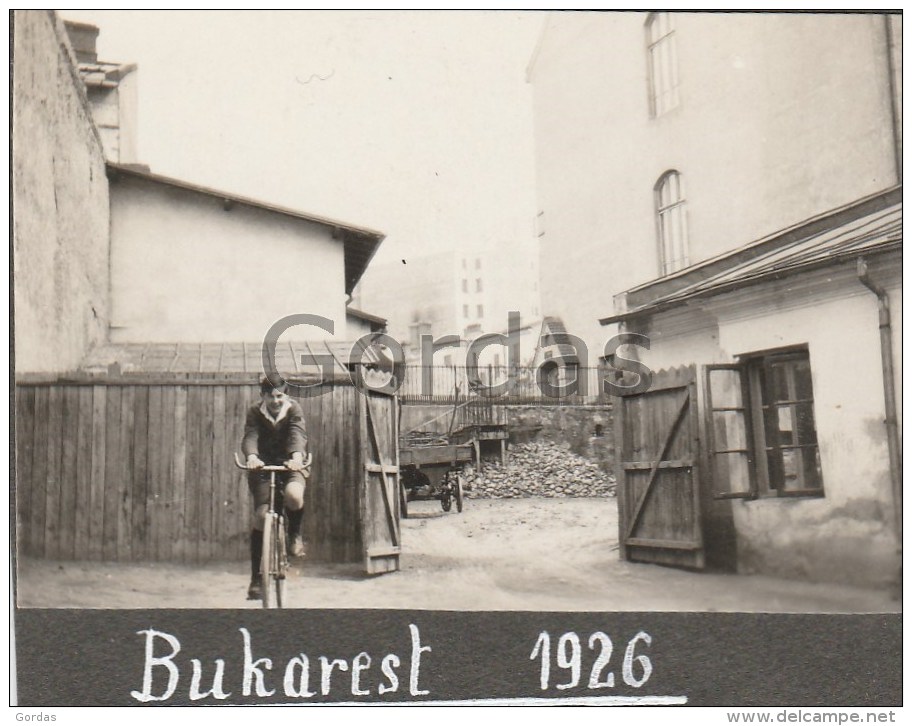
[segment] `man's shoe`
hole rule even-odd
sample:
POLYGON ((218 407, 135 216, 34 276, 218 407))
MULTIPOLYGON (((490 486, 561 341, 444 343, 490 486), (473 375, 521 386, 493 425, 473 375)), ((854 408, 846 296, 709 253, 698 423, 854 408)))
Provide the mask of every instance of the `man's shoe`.
POLYGON ((258 575, 252 578, 248 589, 247 598, 249 600, 262 600, 262 578, 258 575))
POLYGON ((294 557, 303 557, 305 554, 305 550, 302 536, 299 534, 293 536, 289 542, 288 551, 289 556, 294 557))

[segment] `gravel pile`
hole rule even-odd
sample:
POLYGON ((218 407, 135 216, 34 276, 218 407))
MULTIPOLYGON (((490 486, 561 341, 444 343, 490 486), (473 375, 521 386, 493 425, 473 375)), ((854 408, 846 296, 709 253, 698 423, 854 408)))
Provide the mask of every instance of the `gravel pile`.
POLYGON ((499 462, 484 461, 483 472, 479 474, 473 470, 467 471, 470 496, 474 498, 492 498, 496 499, 534 497, 615 497, 615 477, 607 474, 596 464, 558 445, 546 443, 515 444, 509 448, 506 466, 501 466, 499 462))

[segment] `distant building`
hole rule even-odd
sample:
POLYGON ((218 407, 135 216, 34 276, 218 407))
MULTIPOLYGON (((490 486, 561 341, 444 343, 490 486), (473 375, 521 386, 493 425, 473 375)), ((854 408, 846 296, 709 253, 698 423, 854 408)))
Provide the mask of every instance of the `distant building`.
POLYGON ((435 365, 462 365, 469 342, 483 334, 498 332, 506 328, 509 311, 516 310, 525 321, 539 318, 537 264, 534 255, 517 256, 506 248, 481 252, 447 252, 410 258, 400 262, 372 267, 356 291, 357 305, 383 312, 388 321, 388 333, 402 344, 410 361, 418 361, 421 336, 432 335, 435 341, 449 335, 461 341, 434 356, 435 365))

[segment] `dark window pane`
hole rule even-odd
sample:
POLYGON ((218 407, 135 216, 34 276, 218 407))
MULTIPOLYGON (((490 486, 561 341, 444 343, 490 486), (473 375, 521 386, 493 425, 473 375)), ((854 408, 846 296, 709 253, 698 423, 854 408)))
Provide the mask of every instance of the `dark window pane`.
POLYGON ((782 488, 783 476, 783 463, 780 449, 774 449, 771 451, 767 452, 767 460, 769 480, 769 485, 770 489, 777 490, 782 488))
POLYGON ((772 401, 781 401, 790 400, 788 384, 788 363, 775 363, 769 366, 770 375, 771 395, 772 401))
POLYGON ((794 371, 796 400, 813 400, 813 393, 810 365, 808 360, 798 360, 794 362, 794 371))
POLYGON ((817 442, 813 409, 813 402, 794 405, 797 421, 797 443, 801 445, 816 444, 817 442))

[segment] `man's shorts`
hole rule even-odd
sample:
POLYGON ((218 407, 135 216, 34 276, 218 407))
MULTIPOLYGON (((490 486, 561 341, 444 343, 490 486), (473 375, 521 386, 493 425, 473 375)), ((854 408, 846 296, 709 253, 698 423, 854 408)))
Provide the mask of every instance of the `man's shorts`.
MULTIPOLYGON (((269 504, 270 472, 254 471, 248 471, 248 486, 253 496, 255 509, 269 504)), ((276 472, 276 486, 278 490, 282 491, 287 484, 292 481, 298 481, 304 488, 306 485, 306 480, 301 472, 276 472)))

